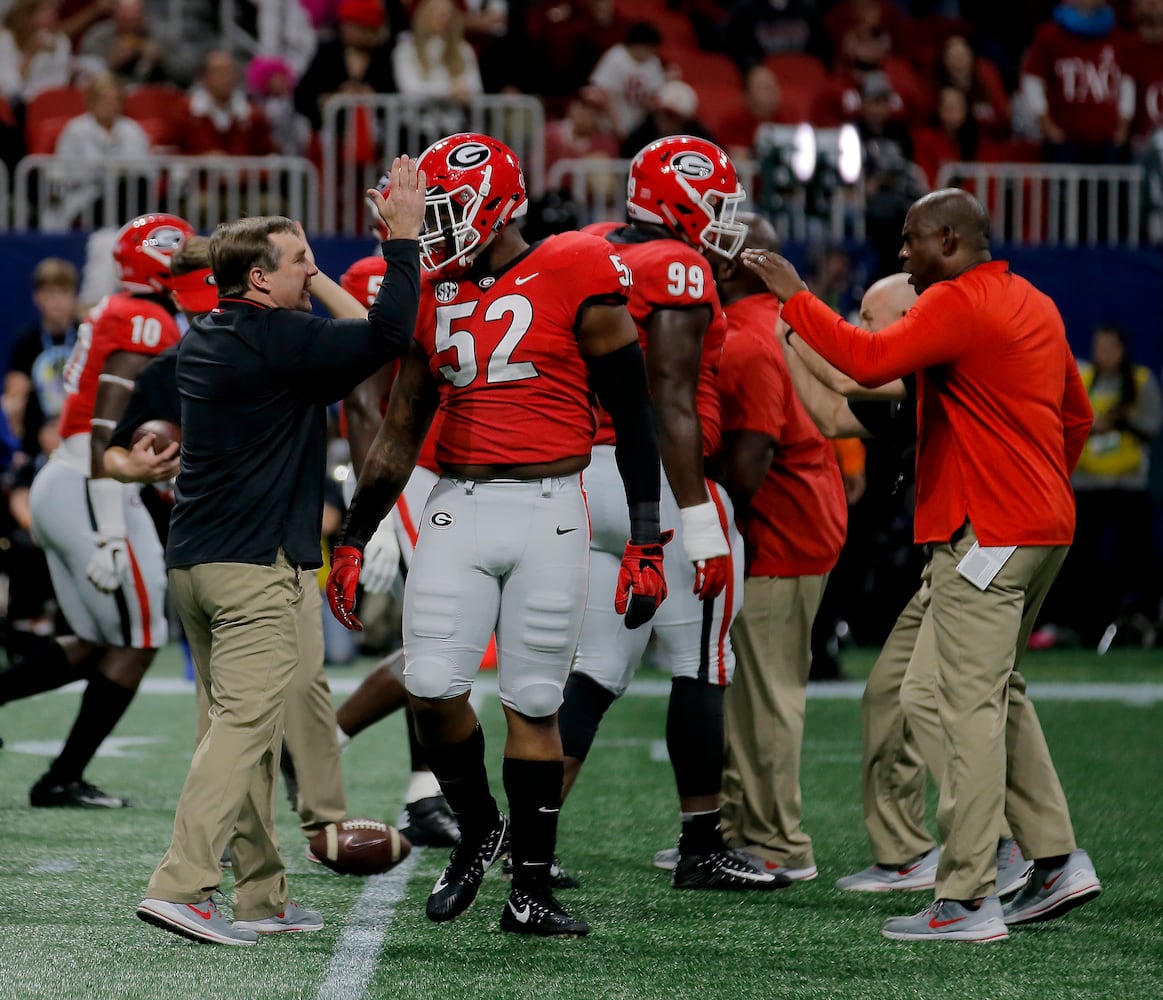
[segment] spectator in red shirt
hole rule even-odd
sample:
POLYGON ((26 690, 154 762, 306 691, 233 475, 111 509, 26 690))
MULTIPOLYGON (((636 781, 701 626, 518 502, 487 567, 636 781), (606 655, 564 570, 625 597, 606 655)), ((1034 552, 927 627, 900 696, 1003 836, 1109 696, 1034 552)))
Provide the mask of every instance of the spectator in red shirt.
POLYGON ((1135 83, 1135 111, 1130 133, 1133 146, 1142 147, 1154 132, 1163 127, 1163 0, 1135 0, 1133 10, 1136 32, 1120 57, 1120 64, 1135 83))
POLYGON ((964 94, 974 121, 979 131, 1002 138, 1009 134, 1011 115, 1010 100, 998 70, 989 60, 976 56, 967 39, 960 35, 952 35, 945 41, 935 73, 937 88, 954 87, 964 94))
POLYGON ((214 50, 207 54, 200 80, 190 90, 190 118, 178 132, 178 143, 184 153, 194 155, 264 156, 275 152, 269 124, 264 113, 247 98, 244 90, 239 87, 240 75, 234 56, 226 50, 214 50))
POLYGON ((1069 810, 1018 665, 1042 603, 1065 558, 1073 536, 1075 513, 1069 478, 1087 438, 1093 415, 1057 309, 1050 299, 989 255, 989 214, 966 191, 946 188, 915 202, 905 220, 900 257, 921 297, 904 318, 873 334, 846 323, 811 295, 789 262, 769 252, 744 251, 742 257, 784 305, 783 318, 808 345, 861 385, 876 386, 916 371, 918 379, 915 539, 932 545, 930 606, 936 642, 936 695, 939 719, 949 753, 937 815, 943 843, 933 904, 915 916, 890 918, 881 932, 890 939, 992 941, 1008 938, 1007 926, 1057 917, 1102 892, 1092 862, 1075 844, 1069 810), (1025 856, 1036 860, 1030 883, 1003 907, 995 894, 998 831, 1008 819, 1025 856))
POLYGON ((585 85, 603 53, 623 42, 629 25, 616 11, 614 0, 567 0, 567 2, 529 4, 525 17, 525 27, 530 43, 527 52, 522 54, 527 67, 527 78, 522 89, 544 95, 548 115, 562 114, 570 96, 585 85))
MULTIPOLYGON (((817 876, 810 837, 801 829, 802 804, 799 780, 813 624, 827 580, 843 545, 847 520, 846 495, 835 456, 795 393, 781 348, 772 335, 780 304, 766 292, 762 279, 735 259, 715 262, 716 281, 729 325, 718 370, 723 432, 718 462, 745 542, 746 561, 743 605, 730 631, 737 669, 723 701, 726 744, 722 813, 723 837, 729 847, 742 848, 759 869, 782 874, 794 881, 807 881, 817 876)), ((772 253, 779 245, 773 227, 760 216, 739 216, 749 229, 744 246, 772 253)))
POLYGON ((913 130, 914 161, 924 171, 930 188, 937 187, 937 175, 944 164, 952 162, 973 162, 978 156, 978 133, 976 121, 970 116, 965 93, 954 86, 944 86, 939 92, 936 113, 931 125, 913 130))
POLYGON ((754 144, 756 131, 760 124, 786 122, 790 120, 782 111, 782 94, 778 79, 771 69, 763 65, 756 65, 746 72, 742 105, 720 120, 718 127, 718 141, 733 159, 747 159, 754 157, 754 144))
POLYGON ((1113 9, 1101 0, 1067 0, 1054 9, 1053 20, 1039 27, 1022 67, 1022 96, 1037 117, 1044 142, 1044 157, 1053 162, 1102 164, 1120 161, 1134 111, 1134 86, 1119 62, 1127 38, 1117 26, 1113 9))

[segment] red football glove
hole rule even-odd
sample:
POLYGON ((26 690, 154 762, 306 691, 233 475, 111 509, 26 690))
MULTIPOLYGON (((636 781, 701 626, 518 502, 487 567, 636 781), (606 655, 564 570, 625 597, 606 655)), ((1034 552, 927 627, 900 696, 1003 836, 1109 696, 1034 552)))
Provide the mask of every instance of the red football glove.
POLYGON ((353 612, 363 559, 363 554, 361 550, 352 546, 341 545, 336 547, 332 555, 332 567, 327 581, 326 590, 329 604, 335 618, 348 629, 354 631, 363 631, 363 625, 353 612))
POLYGON ((626 628, 635 629, 649 621, 668 594, 663 567, 663 548, 673 537, 673 530, 662 531, 659 543, 639 544, 627 541, 619 573, 615 599, 615 610, 623 615, 626 628))
POLYGON ((705 560, 701 560, 694 563, 695 573, 695 579, 693 591, 701 600, 710 600, 715 598, 723 591, 731 574, 730 556, 724 555, 705 560))

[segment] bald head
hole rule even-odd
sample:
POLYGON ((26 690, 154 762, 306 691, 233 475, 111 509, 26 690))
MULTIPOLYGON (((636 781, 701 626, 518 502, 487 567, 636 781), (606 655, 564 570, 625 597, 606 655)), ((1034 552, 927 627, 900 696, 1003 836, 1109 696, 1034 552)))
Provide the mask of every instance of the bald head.
POLYGON ((940 230, 946 228, 957 234, 967 250, 987 249, 990 233, 990 220, 983 204, 962 188, 946 188, 929 193, 916 201, 910 209, 910 213, 916 213, 924 228, 940 230))
MULTIPOLYGON (((738 255, 730 261, 718 256, 713 256, 713 270, 721 301, 725 305, 747 296, 768 291, 764 282, 754 271, 743 265, 738 255)), ((755 213, 744 212, 736 214, 736 221, 746 226, 747 231, 740 249, 753 249, 778 253, 781 248, 780 240, 772 224, 764 217, 755 213)))
POLYGON ((755 213, 745 212, 736 214, 736 221, 746 226, 747 230, 741 249, 748 249, 769 250, 775 252, 779 252, 781 248, 780 240, 771 223, 764 217, 755 213))
POLYGON ((879 280, 867 290, 861 301, 861 326, 870 331, 876 332, 894 323, 905 315, 916 301, 917 293, 909 281, 909 276, 902 272, 879 280))

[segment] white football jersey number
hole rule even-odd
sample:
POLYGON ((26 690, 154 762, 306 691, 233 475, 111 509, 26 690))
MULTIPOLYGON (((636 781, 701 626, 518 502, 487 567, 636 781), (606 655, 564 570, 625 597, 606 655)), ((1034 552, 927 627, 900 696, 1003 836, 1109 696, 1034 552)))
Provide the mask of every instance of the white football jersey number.
POLYGON ((698 265, 692 264, 688 267, 677 261, 673 261, 668 266, 667 275, 668 279, 667 292, 673 296, 681 296, 689 289, 690 295, 697 299, 702 299, 704 287, 704 273, 698 265))
MULTIPOLYGON (((529 300, 522 295, 511 294, 500 297, 489 304, 484 315, 484 321, 496 321, 509 317, 509 327, 486 362, 486 383, 500 383, 518 381, 536 377, 540 374, 532 362, 511 362, 510 358, 532 325, 533 307, 529 300)), ((475 380, 479 371, 476 342, 470 329, 453 329, 453 322, 472 317, 480 302, 474 301, 436 307, 435 349, 439 352, 455 350, 456 364, 441 365, 440 372, 454 387, 465 387, 475 380)))

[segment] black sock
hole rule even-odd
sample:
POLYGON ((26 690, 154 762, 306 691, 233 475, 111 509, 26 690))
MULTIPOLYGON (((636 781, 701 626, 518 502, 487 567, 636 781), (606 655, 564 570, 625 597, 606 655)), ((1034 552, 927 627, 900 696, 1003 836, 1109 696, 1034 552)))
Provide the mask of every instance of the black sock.
POLYGON ((1065 865, 1069 858, 1069 854, 1064 854, 1050 857, 1036 859, 1035 862, 1036 867, 1042 870, 1052 870, 1065 865))
POLYGON ((616 696, 586 675, 573 671, 569 676, 564 687, 563 702, 559 710, 559 726, 564 754, 582 761, 586 759, 594 741, 600 723, 616 696))
POLYGON ((97 670, 87 683, 78 714, 60 755, 50 766, 49 773, 54 783, 63 784, 81 779, 86 768, 102 743, 115 727, 129 706, 136 692, 136 688, 127 688, 112 681, 97 670))
POLYGON ((681 831, 679 844, 680 854, 684 856, 714 853, 724 848, 720 830, 721 811, 717 809, 711 811, 682 814, 681 831))
POLYGON ((416 725, 414 715, 410 707, 405 708, 410 758, 410 770, 414 772, 428 769, 427 757, 424 748, 420 742, 416 730, 416 725))
POLYGON ((679 797, 684 798, 718 795, 721 790, 724 751, 723 708, 724 688, 700 680, 680 678, 673 680, 669 702, 666 731, 667 747, 674 771, 679 797))
POLYGON ((20 659, 14 664, 0 673, 0 705, 59 688, 85 676, 85 665, 75 667, 70 664, 65 650, 59 643, 54 641, 20 659))
POLYGON ((550 864, 555 854, 563 775, 562 761, 534 761, 505 757, 503 761, 503 777, 511 814, 511 850, 514 871, 513 888, 536 891, 547 887, 550 864))
POLYGON ((485 746, 482 729, 478 724, 472 734, 461 743, 442 747, 425 747, 425 754, 432 770, 439 782, 443 793, 461 828, 462 842, 469 844, 479 843, 494 824, 498 811, 496 802, 490 791, 484 758, 485 746))

